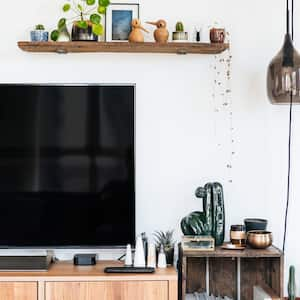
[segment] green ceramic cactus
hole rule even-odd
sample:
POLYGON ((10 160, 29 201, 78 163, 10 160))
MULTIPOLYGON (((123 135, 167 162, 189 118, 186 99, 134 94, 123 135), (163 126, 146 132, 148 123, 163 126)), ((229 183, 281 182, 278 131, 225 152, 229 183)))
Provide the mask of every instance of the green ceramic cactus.
POLYGON ((184 32, 184 26, 182 22, 177 22, 176 25, 176 32, 184 32))
POLYGON ((295 300, 296 298, 296 294, 295 277, 295 268, 294 266, 290 266, 289 273, 288 291, 288 299, 291 300, 295 300))
POLYGON ((182 219, 181 224, 181 228, 184 235, 191 235, 195 236, 200 235, 209 235, 214 237, 216 246, 222 245, 224 241, 225 231, 225 219, 224 198, 222 185, 218 183, 209 183, 202 187, 198 188, 196 191, 196 197, 203 199, 203 212, 194 212, 182 219))

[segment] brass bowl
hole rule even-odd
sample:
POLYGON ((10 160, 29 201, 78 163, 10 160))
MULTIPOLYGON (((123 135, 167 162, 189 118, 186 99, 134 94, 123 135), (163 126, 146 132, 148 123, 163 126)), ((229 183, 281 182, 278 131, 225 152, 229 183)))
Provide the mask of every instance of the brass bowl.
POLYGON ((258 230, 254 230, 256 231, 249 231, 247 235, 247 242, 250 247, 257 249, 265 249, 272 245, 273 239, 272 233, 268 231, 258 230))

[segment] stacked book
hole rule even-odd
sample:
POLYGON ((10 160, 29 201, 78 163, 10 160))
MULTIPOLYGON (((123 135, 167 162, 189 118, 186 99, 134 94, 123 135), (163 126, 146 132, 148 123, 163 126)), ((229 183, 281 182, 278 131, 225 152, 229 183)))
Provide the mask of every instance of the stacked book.
POLYGON ((207 295, 207 293, 198 293, 196 292, 192 294, 187 294, 185 298, 187 300, 234 300, 230 298, 225 296, 224 298, 222 297, 217 297, 213 295, 207 295))

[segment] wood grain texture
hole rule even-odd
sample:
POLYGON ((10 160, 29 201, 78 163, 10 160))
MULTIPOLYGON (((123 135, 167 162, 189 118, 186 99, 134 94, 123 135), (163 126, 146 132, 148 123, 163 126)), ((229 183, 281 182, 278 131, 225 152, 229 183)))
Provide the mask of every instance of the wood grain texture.
POLYGON ((152 274, 108 274, 104 273, 105 267, 123 266, 123 262, 111 261, 100 261, 94 266, 74 266, 72 261, 65 261, 56 263, 50 266, 49 270, 46 272, 0 272, 0 281, 16 281, 16 277, 20 281, 33 281, 37 280, 48 281, 109 281, 160 281, 177 280, 177 273, 174 267, 163 269, 156 269, 156 272, 152 274))
POLYGON ((46 300, 119 300, 131 300, 135 299, 142 300, 168 300, 169 291, 168 290, 168 282, 164 281, 149 281, 145 282, 46 282, 46 300))
POLYGON ((19 48, 28 52, 40 52, 69 53, 99 52, 132 53, 158 53, 193 54, 217 54, 222 52, 229 48, 229 44, 192 43, 175 43, 171 42, 167 43, 154 43, 150 42, 142 43, 114 42, 32 42, 20 41, 18 44, 19 48))
POLYGON ((220 247, 216 247, 215 251, 188 251, 187 253, 183 253, 183 255, 185 255, 189 257, 242 257, 240 258, 246 257, 253 258, 258 257, 256 258, 263 257, 282 257, 283 255, 282 251, 275 247, 276 246, 272 246, 266 249, 255 249, 247 248, 244 250, 227 250, 223 249, 220 247))
POLYGON ((0 299, 3 300, 38 300, 37 296, 38 292, 37 283, 33 282, 0 282, 0 299))
POLYGON ((190 293, 197 292, 201 293, 206 291, 206 258, 195 258, 191 257, 193 258, 188 258, 187 263, 187 279, 186 286, 187 293, 190 293))
POLYGON ((253 299, 253 286, 267 286, 274 291, 278 297, 281 297, 283 290, 281 279, 282 270, 280 268, 280 259, 276 258, 245 258, 241 260, 241 300, 253 299))
POLYGON ((168 299, 171 300, 178 300, 178 281, 169 281, 169 295, 168 299))
POLYGON ((229 297, 233 299, 237 299, 237 264, 236 259, 230 258, 210 258, 209 261, 210 278, 209 279, 210 293, 216 296, 229 297))

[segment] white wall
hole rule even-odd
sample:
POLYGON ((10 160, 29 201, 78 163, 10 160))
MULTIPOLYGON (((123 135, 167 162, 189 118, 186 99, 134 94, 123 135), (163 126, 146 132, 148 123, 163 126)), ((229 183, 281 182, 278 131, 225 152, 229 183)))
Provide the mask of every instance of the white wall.
MULTIPOLYGON (((288 108, 271 106, 266 95, 266 71, 268 63, 282 45, 284 29, 284 1, 274 0, 225 0, 188 0, 140 1, 143 21, 167 18, 171 27, 181 18, 190 28, 196 24, 211 24, 217 21, 230 31, 233 60, 232 91, 235 149, 236 153, 231 176, 226 167, 230 150, 229 144, 222 144, 221 150, 217 148, 219 137, 228 135, 229 127, 220 124, 212 101, 214 56, 185 56, 138 54, 74 54, 66 55, 44 54, 31 54, 20 51, 16 46, 17 40, 28 39, 30 28, 39 22, 52 28, 59 16, 60 0, 30 0, 26 1, 5 1, 1 2, 0 51, 0 82, 66 82, 137 83, 137 232, 146 231, 150 234, 153 230, 173 228, 179 229, 180 219, 188 213, 201 207, 201 203, 194 196, 195 188, 213 179, 224 183, 226 206, 227 230, 232 223, 242 223, 245 217, 264 217, 269 219, 269 229, 274 232, 275 242, 280 247, 282 242, 283 221, 286 191, 288 108), (233 183, 227 181, 232 177, 233 183)), ((300 178, 300 168, 299 164, 300 142, 298 134, 300 112, 298 106, 295 110, 293 153, 293 183, 285 268, 294 263, 299 273, 300 266, 297 218, 300 207, 300 187, 296 186, 300 178)), ((300 45, 299 33, 296 26, 296 44, 300 45)), ((300 10, 297 4, 296 13, 300 10)))

